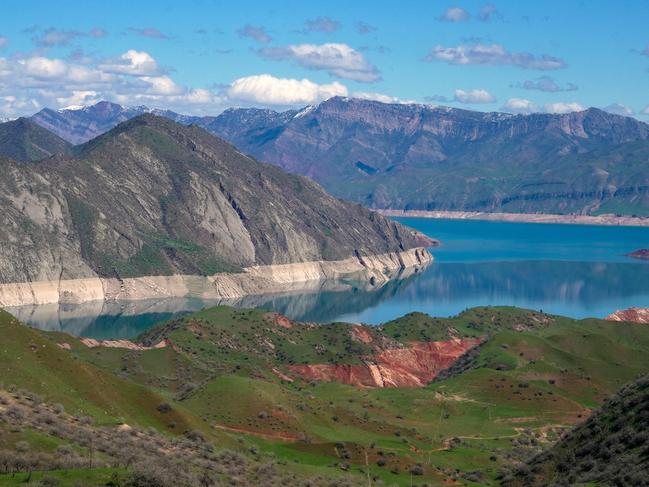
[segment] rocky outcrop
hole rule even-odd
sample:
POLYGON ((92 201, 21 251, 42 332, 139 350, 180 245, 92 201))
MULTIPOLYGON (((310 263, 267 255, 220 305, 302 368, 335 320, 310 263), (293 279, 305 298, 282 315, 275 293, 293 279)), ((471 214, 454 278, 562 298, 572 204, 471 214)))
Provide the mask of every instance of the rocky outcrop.
POLYGON ((372 283, 376 287, 402 273, 422 268, 432 262, 432 256, 425 248, 414 248, 406 251, 367 256, 357 256, 337 261, 324 261, 249 267, 238 273, 221 273, 208 276, 184 275, 160 276, 147 276, 121 279, 100 277, 80 279, 0 284, 0 307, 5 307, 59 303, 80 303, 92 301, 112 301, 180 297, 193 297, 205 299, 232 299, 252 295, 285 292, 327 280, 336 280, 344 277, 372 283))
POLYGON ((422 387, 429 383, 443 370, 454 364, 458 358, 483 342, 483 338, 453 338, 445 341, 423 342, 413 342, 399 348, 389 348, 379 351, 375 356, 365 358, 362 364, 301 364, 288 366, 291 371, 306 379, 331 382, 337 382, 350 385, 369 387, 422 387))
POLYGON ((645 260, 649 260, 649 249, 640 249, 627 254, 628 256, 633 258, 645 260))
POLYGON ((607 316, 605 319, 611 321, 627 322, 631 322, 643 324, 649 324, 649 308, 631 308, 624 310, 619 310, 607 316))
MULTIPOLYGON (((336 273, 326 262, 372 260, 374 256, 393 254, 398 261, 400 252, 436 243, 431 239, 358 205, 332 198, 308 178, 288 174, 276 167, 257 162, 199 127, 179 125, 165 118, 145 115, 124 123, 100 137, 76 148, 73 156, 54 156, 36 165, 0 160, 0 214, 4 215, 0 231, 0 283, 33 283, 16 291, 40 296, 56 294, 59 301, 75 302, 119 295, 159 296, 176 287, 217 287, 219 295, 238 296, 267 287, 258 281, 294 282, 319 273, 336 273), (248 275, 244 278, 229 276, 238 272, 248 275), (298 262, 302 267, 280 267, 298 262)), ((361 263, 360 268, 380 268, 385 262, 361 263)), ((398 268, 402 263, 386 263, 388 269, 398 268)))
MULTIPOLYGON (((90 338, 79 338, 80 343, 89 348, 96 348, 100 347, 105 348, 114 348, 131 350, 136 351, 141 351, 165 348, 170 345, 166 339, 150 347, 137 344, 129 340, 98 340, 90 338)), ((70 345, 68 344, 59 344, 62 348, 67 349, 64 345, 70 345)))

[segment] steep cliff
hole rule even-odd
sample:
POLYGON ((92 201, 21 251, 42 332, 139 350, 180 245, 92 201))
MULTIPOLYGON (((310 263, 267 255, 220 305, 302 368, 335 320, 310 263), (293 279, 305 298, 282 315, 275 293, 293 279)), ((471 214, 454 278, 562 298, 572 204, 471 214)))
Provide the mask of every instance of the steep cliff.
POLYGON ((261 164, 198 127, 179 125, 165 118, 144 115, 121 124, 111 131, 75 149, 73 156, 56 156, 30 166, 5 159, 0 162, 0 209, 5 217, 5 223, 0 230, 0 282, 63 281, 71 279, 100 277, 120 279, 153 275, 210 275, 225 271, 238 271, 253 266, 354 259, 361 261, 368 256, 400 251, 432 244, 430 239, 357 205, 338 200, 328 195, 316 184, 301 176, 288 175, 275 166, 261 164))

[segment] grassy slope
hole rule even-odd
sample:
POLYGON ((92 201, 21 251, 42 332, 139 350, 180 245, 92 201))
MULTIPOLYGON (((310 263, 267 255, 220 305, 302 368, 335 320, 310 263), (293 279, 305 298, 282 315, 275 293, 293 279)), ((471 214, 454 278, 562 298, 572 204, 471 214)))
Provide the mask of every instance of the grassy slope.
MULTIPOLYGON (((377 337, 400 341, 446 339, 449 333, 490 337, 466 371, 419 389, 363 389, 332 383, 285 382, 271 370, 292 363, 356 363, 368 348, 350 339, 345 325, 280 327, 271 313, 216 307, 162 325, 145 334, 144 339, 153 343, 166 336, 174 343, 174 348, 136 352, 112 349, 89 350, 70 338, 74 366, 93 375, 75 374, 75 380, 94 382, 94 377, 108 377, 137 390, 149 390, 154 398, 144 418, 155 422, 154 408, 163 396, 177 414, 196 419, 202 430, 215 437, 242 437, 246 448, 252 447, 290 462, 293 468, 310 473, 340 474, 339 463, 351 463, 351 470, 361 476, 367 457, 371 473, 391 484, 409 485, 408 469, 416 463, 424 464, 425 476, 415 478, 437 485, 455 469, 468 473, 480 470, 482 484, 494 483, 501 466, 521 459, 519 449, 534 449, 557 437, 558 429, 580 422, 611 393, 649 368, 649 327, 596 320, 579 321, 511 308, 476 308, 450 319, 437 319, 414 313, 371 331, 377 337), (113 379, 117 372, 125 379, 113 379)), ((70 360, 70 353, 54 349, 48 339, 25 328, 28 343, 39 339, 49 346, 45 349, 70 360)), ((93 387, 86 390, 77 385, 80 404, 93 397, 93 387)), ((68 378, 68 372, 62 371, 44 382, 49 385, 68 378)), ((126 398, 113 411, 134 406, 126 398)), ((32 378, 24 387, 37 387, 39 383, 32 378)))
MULTIPOLYGON (((97 367, 76 358, 41 333, 22 325, 8 313, 0 310, 0 334, 2 341, 0 348, 0 375, 6 387, 12 385, 39 394, 51 402, 63 404, 68 410, 93 417, 100 422, 113 422, 120 418, 127 422, 134 422, 142 426, 152 426, 165 429, 169 418, 163 418, 155 408, 164 400, 160 395, 132 382, 124 380, 97 367)), ((173 421, 177 422, 179 428, 188 429, 189 421, 180 415, 174 415, 173 421)))

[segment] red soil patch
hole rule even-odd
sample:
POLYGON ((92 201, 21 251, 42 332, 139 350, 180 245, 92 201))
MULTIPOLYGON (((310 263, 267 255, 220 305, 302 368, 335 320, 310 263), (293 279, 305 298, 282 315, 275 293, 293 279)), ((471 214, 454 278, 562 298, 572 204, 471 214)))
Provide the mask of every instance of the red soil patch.
POLYGON ((381 351, 361 364, 309 364, 288 366, 291 371, 307 379, 329 382, 337 382, 345 384, 368 387, 423 387, 434 379, 439 372, 449 367, 461 356, 469 350, 483 342, 483 338, 454 338, 446 341, 424 342, 412 342, 407 347, 387 349, 381 351))
POLYGON ((365 344, 369 344, 373 342, 373 337, 366 328, 360 325, 353 325, 351 328, 351 332, 352 338, 365 344))
POLYGON ((292 328, 293 327, 293 323, 286 317, 280 314, 276 314, 274 318, 274 322, 281 327, 288 329, 292 328))
POLYGON ((649 324, 649 308, 631 308, 624 310, 619 310, 607 316, 605 319, 611 321, 616 321, 633 322, 643 324, 649 324))

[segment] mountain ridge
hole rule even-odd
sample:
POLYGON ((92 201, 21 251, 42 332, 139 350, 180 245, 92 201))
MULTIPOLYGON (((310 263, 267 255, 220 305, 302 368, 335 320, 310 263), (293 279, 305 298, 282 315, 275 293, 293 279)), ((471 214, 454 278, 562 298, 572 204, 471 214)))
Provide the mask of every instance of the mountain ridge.
POLYGON ((121 124, 107 133, 83 145, 75 147, 72 156, 58 155, 28 168, 7 159, 1 162, 6 169, 0 180, 0 188, 4 197, 2 208, 8 219, 8 225, 1 229, 3 241, 8 242, 0 252, 0 268, 3 282, 57 281, 93 277, 127 278, 140 276, 184 274, 207 275, 259 265, 338 260, 358 256, 380 254, 433 244, 432 240, 355 204, 347 203, 329 196, 315 183, 301 176, 291 175, 275 166, 260 163, 242 154, 228 143, 195 126, 184 126, 162 117, 146 114, 121 124))
POLYGON ((1 156, 24 162, 35 162, 59 153, 67 154, 71 148, 71 144, 28 118, 19 118, 14 120, 0 123, 0 156, 1 156))
MULTIPOLYGON (((121 118, 132 112, 153 111, 182 123, 198 125, 234 144, 243 152, 292 172, 311 177, 336 196, 379 209, 506 212, 511 213, 604 214, 649 215, 649 177, 645 163, 649 157, 649 124, 594 108, 563 114, 510 114, 498 112, 476 112, 462 109, 415 104, 388 104, 369 100, 335 97, 301 110, 276 111, 252 108, 229 109, 214 117, 194 117, 140 107, 121 110, 121 118)), ((41 124, 43 116, 36 114, 34 120, 41 124)), ((102 123, 110 125, 110 115, 102 123)))

